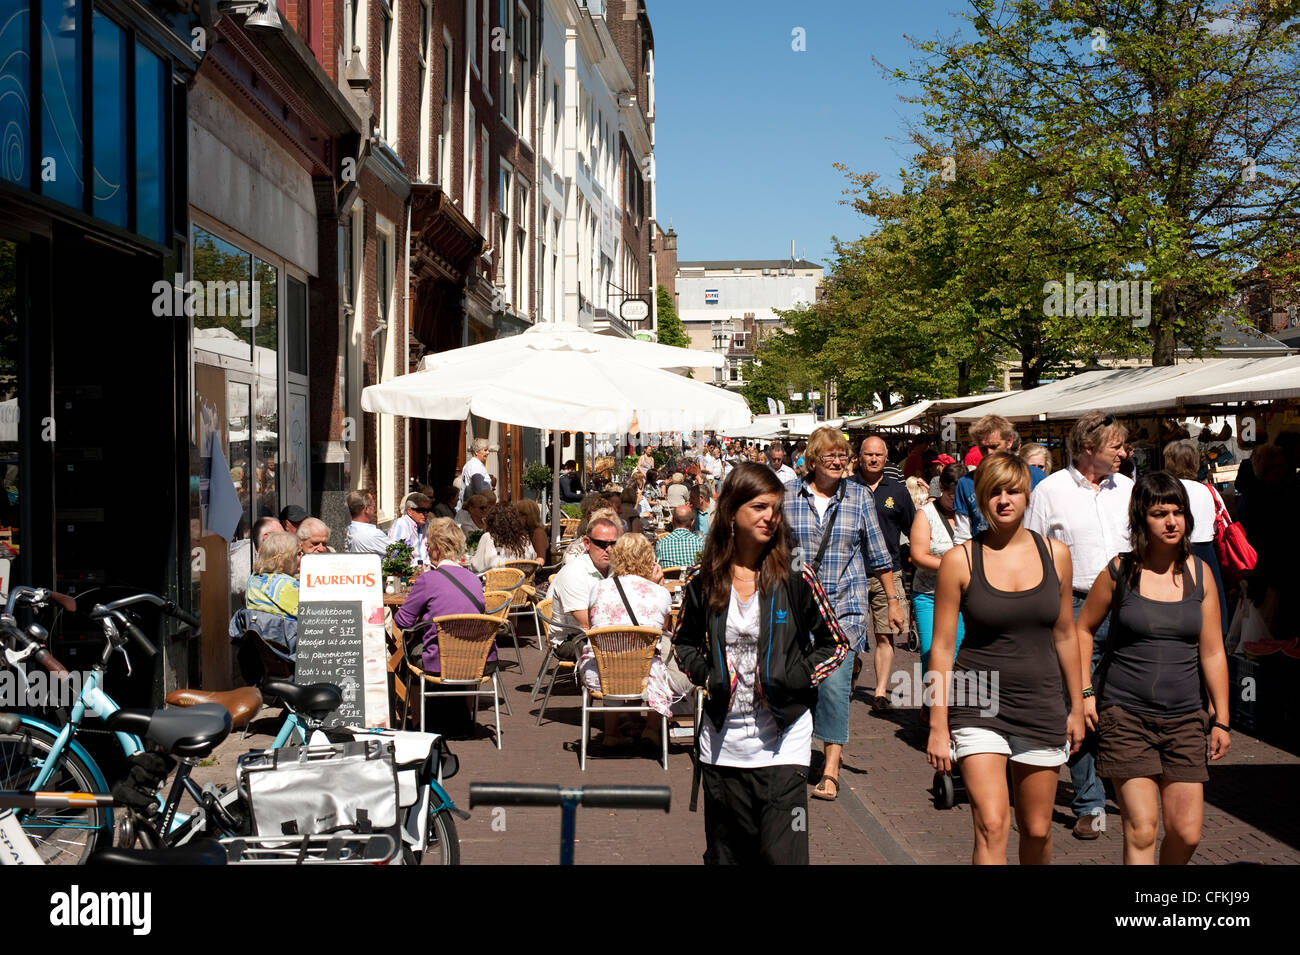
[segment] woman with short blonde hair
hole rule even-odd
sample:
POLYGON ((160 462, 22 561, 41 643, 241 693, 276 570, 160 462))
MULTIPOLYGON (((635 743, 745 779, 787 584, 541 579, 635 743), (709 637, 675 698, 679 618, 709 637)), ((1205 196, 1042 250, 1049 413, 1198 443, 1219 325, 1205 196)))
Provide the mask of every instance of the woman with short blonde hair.
POLYGON ((442 561, 458 561, 463 556, 466 545, 466 536, 462 528, 449 518, 434 518, 427 521, 425 531, 426 540, 431 564, 435 565, 442 561))
POLYGON ((656 561, 653 547, 643 535, 633 534, 625 534, 616 541, 610 552, 610 573, 615 576, 632 575, 649 579, 653 579, 656 561))
POLYGON ((299 541, 295 533, 277 532, 266 535, 262 542, 245 592, 245 609, 296 619, 299 596, 298 574, 300 557, 299 541))

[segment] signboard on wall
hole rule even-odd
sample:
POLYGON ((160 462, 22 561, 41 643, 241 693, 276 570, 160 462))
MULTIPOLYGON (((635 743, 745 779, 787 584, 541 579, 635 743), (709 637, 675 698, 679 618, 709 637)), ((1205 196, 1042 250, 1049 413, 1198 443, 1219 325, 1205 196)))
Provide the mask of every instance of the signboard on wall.
POLYGON ((713 304, 720 304, 720 293, 718 289, 706 289, 704 292, 704 300, 706 305, 713 304))
POLYGON ((302 557, 300 575, 299 621, 295 683, 329 682, 341 686, 343 700, 334 721, 352 726, 387 727, 389 714, 381 559, 377 554, 309 554, 302 557))

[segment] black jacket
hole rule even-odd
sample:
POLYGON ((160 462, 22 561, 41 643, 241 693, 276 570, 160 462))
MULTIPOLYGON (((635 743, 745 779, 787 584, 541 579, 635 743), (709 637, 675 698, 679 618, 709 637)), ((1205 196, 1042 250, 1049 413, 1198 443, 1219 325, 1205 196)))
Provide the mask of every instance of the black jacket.
POLYGON ((576 472, 562 472, 559 480, 561 501, 565 503, 579 503, 583 498, 583 493, 576 472))
MULTIPOLYGON (((816 703, 816 685, 844 661, 850 646, 812 569, 805 567, 802 573, 792 571, 770 596, 761 596, 761 619, 758 654, 759 681, 763 695, 782 731, 816 703)), ((720 732, 730 706, 731 684, 725 658, 726 611, 715 612, 708 606, 698 574, 686 587, 680 625, 674 639, 678 664, 694 684, 705 687, 707 696, 703 709, 720 732)))

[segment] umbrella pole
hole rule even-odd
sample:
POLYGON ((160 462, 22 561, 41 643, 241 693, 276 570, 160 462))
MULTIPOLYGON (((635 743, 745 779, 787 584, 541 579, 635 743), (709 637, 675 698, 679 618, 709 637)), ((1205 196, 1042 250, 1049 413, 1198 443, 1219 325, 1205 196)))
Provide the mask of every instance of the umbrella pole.
MULTIPOLYGON (((560 537, 560 523, 562 514, 560 492, 561 450, 562 436, 560 430, 552 431, 553 437, 553 478, 551 504, 551 514, 552 522, 551 543, 552 551, 557 551, 560 537)), ((549 554, 544 562, 549 562, 549 554)))

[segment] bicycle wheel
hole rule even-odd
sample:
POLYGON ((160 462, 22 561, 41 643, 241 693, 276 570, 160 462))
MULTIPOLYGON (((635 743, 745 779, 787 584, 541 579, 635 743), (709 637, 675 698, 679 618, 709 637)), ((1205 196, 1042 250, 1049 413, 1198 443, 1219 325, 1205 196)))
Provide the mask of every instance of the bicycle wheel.
MULTIPOLYGON (((22 811, 22 825, 45 864, 84 864, 97 846, 111 844, 112 835, 109 831, 109 811, 99 807, 82 809, 47 809, 22 811)), ((29 790, 52 751, 56 737, 44 729, 25 725, 14 733, 0 733, 0 789, 29 790)), ((57 792, 97 792, 96 772, 68 745, 60 755, 58 765, 42 789, 57 792)))
POLYGON ((431 814, 429 822, 429 831, 428 846, 421 855, 420 865, 458 865, 460 861, 459 841, 453 817, 450 811, 441 811, 431 814))

